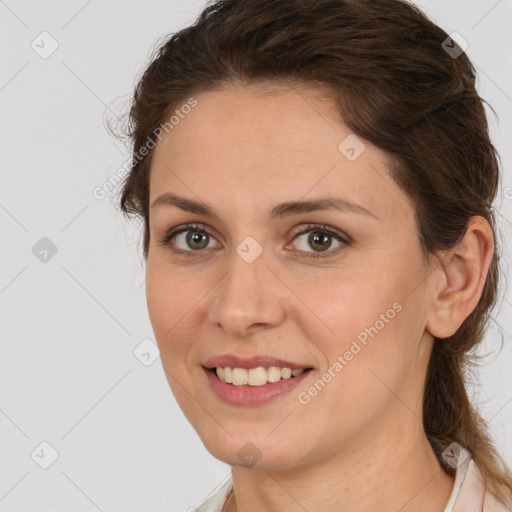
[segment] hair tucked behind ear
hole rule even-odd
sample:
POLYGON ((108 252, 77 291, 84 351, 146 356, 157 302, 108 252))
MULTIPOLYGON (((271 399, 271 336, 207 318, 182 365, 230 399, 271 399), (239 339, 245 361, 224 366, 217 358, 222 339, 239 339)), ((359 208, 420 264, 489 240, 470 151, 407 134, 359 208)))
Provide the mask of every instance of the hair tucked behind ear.
MULTIPOLYGON (((426 255, 453 247, 464 234, 468 220, 475 215, 485 217, 496 234, 492 203, 498 190, 499 174, 498 156, 490 140, 483 102, 475 88, 475 70, 466 54, 450 55, 442 46, 448 35, 411 3, 400 0, 218 0, 207 7, 193 25, 171 36, 159 49, 137 84, 130 113, 128 132, 133 140, 134 156, 155 137, 155 129, 168 119, 169 114, 193 94, 233 83, 251 84, 273 82, 303 83, 329 87, 344 122, 353 132, 386 151, 394 158, 393 177, 415 204, 419 239, 426 255)), ((485 476, 490 490, 503 501, 512 489, 512 475, 491 442, 485 423, 470 402, 465 386, 464 373, 474 358, 468 354, 481 341, 497 297, 499 256, 496 248, 479 303, 455 334, 448 339, 435 339, 425 384, 424 405, 424 429, 436 455, 447 472, 453 473, 440 454, 455 440, 468 451, 485 476)), ((144 255, 146 259, 149 247, 149 178, 152 150, 145 157, 135 159, 123 186, 120 205, 126 215, 137 214, 145 220, 144 255)))

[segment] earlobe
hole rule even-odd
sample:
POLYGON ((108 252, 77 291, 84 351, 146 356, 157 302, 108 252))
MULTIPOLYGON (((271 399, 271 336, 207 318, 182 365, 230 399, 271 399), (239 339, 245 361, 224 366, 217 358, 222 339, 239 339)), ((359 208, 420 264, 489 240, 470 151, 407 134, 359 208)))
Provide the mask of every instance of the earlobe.
POLYGON ((434 274, 434 285, 432 286, 430 308, 427 319, 426 328, 430 334, 438 338, 446 338, 453 335, 464 321, 476 307, 480 299, 494 252, 494 239, 491 226, 483 217, 475 216, 468 221, 465 235, 456 246, 440 255, 440 271, 434 274))

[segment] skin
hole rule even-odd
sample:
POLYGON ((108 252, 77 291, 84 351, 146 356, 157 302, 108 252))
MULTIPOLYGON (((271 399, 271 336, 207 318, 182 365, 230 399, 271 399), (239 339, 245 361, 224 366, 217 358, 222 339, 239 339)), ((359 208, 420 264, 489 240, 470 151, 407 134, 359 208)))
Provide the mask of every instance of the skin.
POLYGON ((479 216, 471 219, 466 235, 457 248, 426 259, 422 256, 412 203, 388 174, 389 156, 364 140, 366 150, 354 161, 349 161, 337 148, 351 132, 336 115, 333 102, 317 88, 274 86, 266 90, 239 84, 194 95, 199 104, 159 141, 154 151, 150 180, 150 204, 165 191, 207 203, 218 213, 219 219, 165 205, 151 210, 146 285, 148 309, 167 379, 177 402, 212 456, 232 466, 234 490, 224 508, 225 512, 290 511, 442 512, 450 495, 454 480, 441 469, 422 428, 422 392, 433 336, 446 337, 454 333, 478 302, 492 255, 493 239, 489 224, 479 216), (208 357, 231 352, 244 357, 260 354, 271 355, 315 368, 297 389, 260 407, 226 405, 211 389, 201 366, 208 357), (350 346, 360 332, 372 325, 397 301, 403 307, 308 404, 298 403, 297 394, 310 388, 350 346), (358 213, 322 210, 271 221, 264 214, 279 202, 341 196, 371 211, 375 217, 358 213), (157 243, 171 228, 197 222, 211 234, 200 251, 187 244, 184 232, 167 247, 157 243), (308 234, 295 235, 311 223, 322 224, 353 239, 348 246, 331 237, 331 246, 322 253, 321 245, 308 243, 308 234), (264 252, 249 264, 235 250, 248 235, 256 239, 264 252), (255 464, 245 463, 236 454, 249 441, 256 446, 261 455, 255 464), (195 253, 190 257, 173 253, 171 247, 195 253), (321 253, 317 260, 305 256, 321 253))

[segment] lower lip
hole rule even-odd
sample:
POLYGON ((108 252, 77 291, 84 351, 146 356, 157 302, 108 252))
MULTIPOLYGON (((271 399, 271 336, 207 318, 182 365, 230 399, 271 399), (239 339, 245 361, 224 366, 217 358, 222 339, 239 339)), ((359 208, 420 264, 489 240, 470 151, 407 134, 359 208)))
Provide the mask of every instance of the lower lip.
POLYGON ((303 380, 309 376, 311 370, 306 370, 298 376, 259 386, 239 386, 223 382, 218 377, 215 372, 207 369, 203 367, 209 381, 213 390, 220 399, 232 405, 255 406, 265 404, 295 389, 303 380))

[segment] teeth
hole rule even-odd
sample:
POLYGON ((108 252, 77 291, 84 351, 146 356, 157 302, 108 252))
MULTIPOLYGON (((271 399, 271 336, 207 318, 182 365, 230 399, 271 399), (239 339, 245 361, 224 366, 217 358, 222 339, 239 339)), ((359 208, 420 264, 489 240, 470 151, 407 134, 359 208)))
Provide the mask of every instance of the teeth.
POLYGON ((233 368, 232 378, 233 382, 231 382, 235 385, 246 385, 248 382, 248 373, 246 369, 238 368, 233 368))
POLYGON ((250 369, 225 367, 216 367, 216 373, 220 380, 224 382, 239 386, 247 385, 254 386, 260 386, 272 382, 276 382, 282 379, 287 379, 298 376, 303 373, 304 369, 296 369, 292 370, 286 367, 268 367, 270 368, 259 367, 250 369))
POLYGON ((281 373, 281 368, 277 367, 270 367, 267 371, 267 381, 270 382, 275 382, 280 380, 282 372, 281 373))
POLYGON ((267 373, 266 369, 262 367, 251 369, 249 371, 245 370, 244 371, 248 376, 248 384, 252 386, 259 386, 267 383, 267 373))

